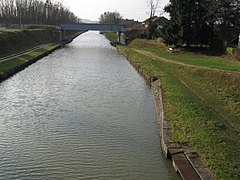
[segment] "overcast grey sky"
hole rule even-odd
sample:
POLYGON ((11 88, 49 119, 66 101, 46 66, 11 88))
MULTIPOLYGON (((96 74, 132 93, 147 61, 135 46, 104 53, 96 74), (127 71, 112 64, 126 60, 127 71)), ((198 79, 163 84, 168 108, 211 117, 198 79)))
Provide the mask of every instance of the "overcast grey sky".
MULTIPOLYGON (((71 11, 75 13, 79 18, 93 20, 97 21, 102 13, 106 12, 107 11, 118 11, 123 17, 124 18, 133 19, 141 21, 145 20, 148 16, 147 11, 148 13, 148 9, 146 4, 146 0, 62 0, 62 1, 66 6, 70 8, 71 11)), ((161 3, 160 6, 163 7, 170 1, 168 0, 160 0, 161 3)), ((160 15, 160 9, 159 11, 156 15, 160 15)))

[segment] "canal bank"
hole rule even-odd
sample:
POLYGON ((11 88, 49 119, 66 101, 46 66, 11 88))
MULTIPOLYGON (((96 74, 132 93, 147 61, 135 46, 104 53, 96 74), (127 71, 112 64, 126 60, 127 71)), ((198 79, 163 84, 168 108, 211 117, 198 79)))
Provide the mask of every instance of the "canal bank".
POLYGON ((164 99, 164 93, 162 88, 161 81, 157 76, 153 75, 152 71, 155 71, 152 69, 147 69, 149 68, 143 64, 145 63, 139 63, 138 57, 130 55, 122 51, 120 47, 117 47, 118 52, 124 56, 135 68, 145 79, 150 86, 153 93, 156 106, 156 110, 159 127, 160 137, 160 141, 163 152, 165 157, 172 160, 172 164, 176 172, 179 173, 183 180, 211 180, 215 179, 211 172, 195 151, 188 146, 184 145, 173 140, 171 130, 170 124, 165 115, 166 114, 165 110, 164 103, 166 103, 164 99))
MULTIPOLYGON (((68 39, 64 41, 51 43, 45 44, 41 44, 41 45, 34 48, 32 48, 21 53, 21 52, 14 55, 14 54, 8 57, 2 58, 0 60, 0 83, 5 80, 12 76, 18 72, 23 70, 24 69, 37 61, 53 52, 58 49, 69 43, 78 36, 83 33, 82 32, 77 33, 75 32, 69 35, 68 34, 68 39)), ((33 37, 34 35, 36 33, 33 33, 33 37)))

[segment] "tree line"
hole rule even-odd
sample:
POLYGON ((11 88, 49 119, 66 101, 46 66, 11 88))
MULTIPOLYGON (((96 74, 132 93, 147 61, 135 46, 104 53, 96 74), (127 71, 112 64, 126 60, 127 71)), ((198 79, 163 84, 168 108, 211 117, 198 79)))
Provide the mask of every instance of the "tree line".
MULTIPOLYGON (((152 18, 158 13, 158 9, 161 3, 161 0, 147 0, 146 3, 149 13, 148 26, 146 33, 148 38, 162 37, 166 43, 170 45, 181 46, 197 46, 206 47, 217 53, 224 53, 226 49, 229 44, 236 44, 240 33, 240 0, 170 0, 168 5, 164 9, 165 12, 169 14, 170 18, 159 31, 157 24, 156 26, 153 21, 152 23, 152 18)), ((117 23, 121 22, 122 16, 117 12, 106 12, 99 17, 100 23, 117 23)))
POLYGON ((225 52, 227 45, 233 41, 236 40, 240 33, 240 0, 170 0, 170 3, 166 6, 164 10, 170 15, 170 19, 163 30, 163 37, 165 41, 169 44, 178 46, 185 44, 186 46, 197 45, 205 45, 209 47, 216 52, 225 52))
POLYGON ((22 24, 42 24, 55 25, 61 23, 70 23, 79 22, 80 20, 79 18, 60 2, 52 0, 1 0, 0 3, 0 23, 6 24, 6 26, 10 25, 11 24, 19 24, 20 27, 21 25, 22 24))
POLYGON ((121 22, 122 16, 119 12, 115 11, 116 12, 104 12, 104 13, 100 15, 99 22, 101 24, 119 24, 121 22))

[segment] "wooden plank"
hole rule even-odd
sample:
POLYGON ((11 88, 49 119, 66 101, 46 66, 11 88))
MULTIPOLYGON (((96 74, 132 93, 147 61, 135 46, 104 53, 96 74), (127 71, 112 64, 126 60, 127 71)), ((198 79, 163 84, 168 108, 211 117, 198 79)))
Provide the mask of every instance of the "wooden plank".
POLYGON ((183 153, 179 153, 179 154, 172 155, 172 159, 174 168, 178 173, 179 171, 179 173, 184 180, 201 180, 201 179, 196 172, 183 153))
POLYGON ((213 175, 210 171, 204 164, 200 158, 197 153, 188 153, 184 155, 186 156, 186 157, 189 161, 193 167, 200 177, 201 179, 206 180, 214 180, 214 176, 213 175))

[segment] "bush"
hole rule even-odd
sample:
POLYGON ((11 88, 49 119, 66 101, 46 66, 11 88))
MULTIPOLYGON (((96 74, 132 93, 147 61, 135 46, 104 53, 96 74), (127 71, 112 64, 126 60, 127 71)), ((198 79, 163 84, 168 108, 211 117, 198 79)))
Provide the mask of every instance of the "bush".
POLYGON ((222 54, 225 54, 227 50, 227 41, 219 37, 215 38, 213 38, 210 47, 214 54, 220 54, 218 55, 222 54))
POLYGON ((234 49, 230 47, 227 47, 227 54, 232 56, 234 53, 234 49))

